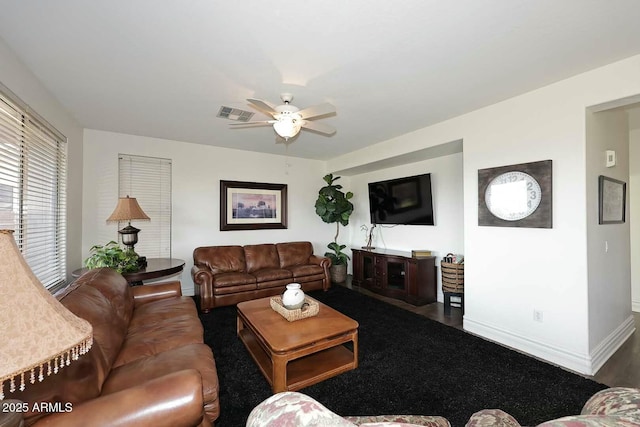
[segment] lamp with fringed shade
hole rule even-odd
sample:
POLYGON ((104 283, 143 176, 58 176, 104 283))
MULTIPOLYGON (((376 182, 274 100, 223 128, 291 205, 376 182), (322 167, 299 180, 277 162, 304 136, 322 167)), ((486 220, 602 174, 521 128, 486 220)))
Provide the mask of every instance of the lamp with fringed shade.
POLYGON ((0 339, 0 400, 4 400, 6 391, 24 390, 28 382, 33 383, 57 372, 72 363, 91 348, 93 340, 92 327, 87 321, 76 316, 62 305, 42 284, 33 273, 22 256, 14 239, 12 230, 0 230, 0 324, 2 328, 2 335, 0 339))

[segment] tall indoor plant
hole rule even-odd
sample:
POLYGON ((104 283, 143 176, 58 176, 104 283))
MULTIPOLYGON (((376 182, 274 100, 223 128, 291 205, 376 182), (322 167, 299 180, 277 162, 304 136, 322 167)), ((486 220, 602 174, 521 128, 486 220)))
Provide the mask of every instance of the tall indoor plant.
POLYGON ((316 212, 325 223, 336 223, 336 233, 333 241, 326 246, 333 251, 324 254, 331 259, 332 265, 330 273, 332 281, 338 283, 344 282, 346 278, 347 260, 350 259, 348 255, 341 251, 347 247, 337 243, 340 227, 340 225, 347 226, 349 222, 349 218, 352 213, 354 208, 353 204, 349 201, 353 196, 352 192, 343 193, 341 184, 335 184, 335 182, 342 177, 327 174, 323 178, 327 185, 321 188, 315 206, 316 212))

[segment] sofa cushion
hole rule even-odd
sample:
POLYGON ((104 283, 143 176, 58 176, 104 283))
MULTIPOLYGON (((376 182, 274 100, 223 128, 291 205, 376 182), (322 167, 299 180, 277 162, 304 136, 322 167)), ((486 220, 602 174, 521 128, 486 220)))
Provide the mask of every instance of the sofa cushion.
POLYGON ((194 265, 199 266, 206 266, 215 274, 231 272, 246 272, 245 256, 242 246, 209 246, 207 247, 200 247, 195 249, 193 255, 194 261, 194 265))
POLYGON ((219 416, 218 380, 215 362, 210 347, 204 344, 192 344, 173 349, 136 360, 118 367, 113 370, 105 382, 102 393, 104 395, 114 393, 171 373, 186 369, 197 369, 202 377, 203 397, 205 409, 211 420, 219 416))
POLYGON ((108 268, 100 268, 92 270, 81 276, 78 281, 99 290, 102 295, 109 301, 116 316, 121 320, 124 325, 128 325, 132 316, 134 308, 134 300, 130 285, 123 276, 112 269, 108 268))
POLYGON ((281 294, 284 292, 286 285, 292 283, 292 278, 286 278, 288 279, 283 279, 268 281, 261 282, 257 283, 257 289, 262 290, 272 288, 278 288, 277 293, 275 289, 271 294, 274 295, 281 294))
POLYGON ((132 319, 129 325, 129 329, 145 327, 151 324, 155 324, 183 317, 189 318, 193 318, 193 310, 196 310, 195 301, 190 297, 174 297, 153 301, 139 306, 135 311, 132 319))
POLYGON ((277 243, 276 246, 279 258, 280 268, 287 268, 292 266, 308 264, 310 258, 313 254, 313 247, 310 242, 287 242, 283 243, 277 243))
POLYGON ((280 267, 278 253, 274 244, 261 244, 257 245, 248 245, 244 246, 244 250, 247 272, 251 274, 259 270, 268 269, 276 269, 280 267))
POLYGON ((248 285, 252 285, 249 289, 255 289, 256 280, 255 276, 245 273, 233 272, 228 273, 221 273, 216 275, 214 280, 215 288, 220 288, 229 287, 247 284, 248 285))
POLYGON ((324 275, 324 269, 318 265, 306 264, 308 265, 301 265, 289 266, 288 268, 292 273, 294 278, 298 278, 302 277, 318 275, 320 280, 324 275))
POLYGON ((160 322, 151 315, 149 315, 146 322, 136 321, 135 325, 128 330, 122 347, 114 364, 114 367, 120 366, 138 359, 156 354, 185 345, 203 342, 203 327, 198 317, 192 316, 183 316, 174 318, 169 321, 164 321, 160 322), (161 323, 162 327, 158 329, 158 323, 161 323))
POLYGON ((62 304, 77 316, 86 320, 92 325, 94 342, 100 343, 98 348, 102 353, 105 363, 104 369, 108 371, 116 359, 126 335, 128 326, 122 317, 118 316, 110 300, 105 297, 97 287, 88 286, 94 278, 103 275, 99 270, 92 270, 72 284, 60 299, 62 304))
POLYGON ((256 278, 257 284, 270 281, 285 279, 291 279, 293 276, 291 271, 283 269, 275 268, 268 268, 264 269, 258 270, 252 273, 256 278))

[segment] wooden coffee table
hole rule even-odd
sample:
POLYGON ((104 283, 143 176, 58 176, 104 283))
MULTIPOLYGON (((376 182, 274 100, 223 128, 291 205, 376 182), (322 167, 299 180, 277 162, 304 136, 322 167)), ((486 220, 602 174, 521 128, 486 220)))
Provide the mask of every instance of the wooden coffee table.
POLYGON ((284 391, 295 391, 356 368, 358 364, 358 322, 319 302, 319 313, 314 316, 290 322, 270 307, 270 297, 260 299, 237 303, 237 333, 272 388, 273 393, 284 391), (352 350, 344 345, 351 343, 352 350))

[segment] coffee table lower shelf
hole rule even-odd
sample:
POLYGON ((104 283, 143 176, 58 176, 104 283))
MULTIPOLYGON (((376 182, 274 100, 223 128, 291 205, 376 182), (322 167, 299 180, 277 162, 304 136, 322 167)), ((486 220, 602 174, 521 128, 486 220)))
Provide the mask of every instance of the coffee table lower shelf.
MULTIPOLYGON (((330 347, 316 351, 312 349, 302 349, 295 353, 301 357, 284 355, 284 365, 282 374, 278 373, 277 363, 272 360, 267 352, 261 345, 251 330, 247 328, 237 332, 240 338, 265 377, 271 386, 274 393, 285 391, 296 391, 345 372, 357 368, 357 334, 355 340, 352 335, 348 334, 333 340, 329 343, 330 347), (344 344, 349 342, 353 343, 356 353, 347 348, 344 344), (284 373, 284 378, 279 377, 284 373), (302 355, 311 351, 310 354, 302 355)), ((274 354, 274 358, 279 357, 274 354)))

